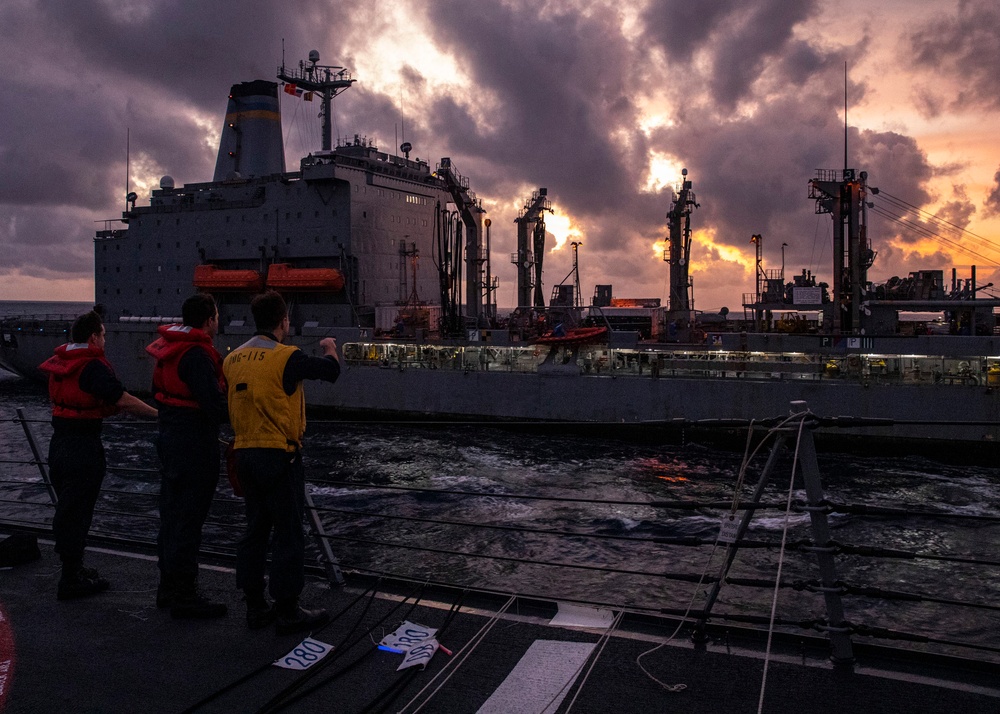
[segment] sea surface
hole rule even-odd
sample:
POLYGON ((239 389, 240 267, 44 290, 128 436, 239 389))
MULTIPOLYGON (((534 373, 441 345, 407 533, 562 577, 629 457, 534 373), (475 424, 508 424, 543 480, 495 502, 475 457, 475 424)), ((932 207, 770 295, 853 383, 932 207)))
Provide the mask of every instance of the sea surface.
MULTIPOLYGON (((732 501, 743 461, 743 442, 727 450, 695 443, 675 444, 538 430, 477 425, 393 423, 341 421, 328 412, 311 416, 304 452, 311 491, 341 566, 551 598, 566 598, 643 609, 702 607, 709 584, 673 579, 674 575, 718 575, 724 549, 664 544, 661 540, 685 537, 713 539, 719 534, 721 511, 705 507, 682 511, 654 503, 732 501)), ((895 591, 907 599, 844 596, 848 621, 928 637, 937 641, 915 646, 1000 662, 1000 467, 952 465, 921 457, 883 457, 820 453, 819 465, 828 499, 835 502, 943 512, 954 517, 830 515, 830 528, 837 543, 881 547, 921 557, 837 556, 838 574, 849 585, 895 591)), ((757 581, 757 587, 724 585, 713 612, 769 616, 779 564, 784 587, 777 593, 777 617, 793 622, 825 617, 823 597, 802 588, 820 576, 812 556, 778 547, 812 537, 807 515, 777 509, 758 512, 747 538, 774 543, 776 547, 741 550, 729 576, 757 581)), ((50 433, 45 387, 0 370, 0 519, 46 524, 52 509, 15 410, 22 409, 44 457, 50 433)), ((93 530, 149 540, 155 539, 157 475, 153 425, 117 417, 106 422, 105 437, 111 467, 93 530)), ((206 535, 207 546, 230 550, 240 534, 242 506, 222 480, 206 535)), ((784 505, 791 485, 794 499, 806 498, 799 479, 790 484, 792 453, 780 457, 763 501, 784 505)), ((760 475, 766 450, 745 469, 744 501, 760 475)))

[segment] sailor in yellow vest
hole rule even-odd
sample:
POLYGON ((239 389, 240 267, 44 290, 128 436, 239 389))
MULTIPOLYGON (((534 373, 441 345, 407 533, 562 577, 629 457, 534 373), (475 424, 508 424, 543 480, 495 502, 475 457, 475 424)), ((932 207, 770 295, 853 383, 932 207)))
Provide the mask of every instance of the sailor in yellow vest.
POLYGON ((284 634, 315 629, 329 621, 327 611, 303 609, 298 598, 304 586, 304 533, 303 524, 305 489, 300 443, 305 430, 305 404, 302 381, 311 378, 334 383, 341 371, 335 338, 325 338, 319 342, 325 357, 310 357, 296 347, 281 344, 290 331, 287 307, 280 294, 270 291, 255 297, 250 306, 257 330, 254 337, 227 356, 222 367, 228 386, 229 416, 235 435, 236 466, 246 503, 247 532, 237 545, 237 585, 246 593, 247 623, 252 630, 264 627, 276 620, 276 632, 284 634), (265 597, 266 558, 273 531, 272 556, 268 587, 274 606, 265 597))

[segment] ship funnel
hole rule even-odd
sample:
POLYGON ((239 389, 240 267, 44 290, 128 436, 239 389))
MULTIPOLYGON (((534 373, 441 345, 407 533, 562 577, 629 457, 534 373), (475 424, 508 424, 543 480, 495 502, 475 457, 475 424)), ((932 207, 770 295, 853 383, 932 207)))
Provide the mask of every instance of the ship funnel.
POLYGON ((262 80, 234 84, 231 90, 224 124, 222 130, 213 181, 222 181, 234 175, 249 177, 283 173, 285 169, 281 130, 280 107, 276 83, 262 80))

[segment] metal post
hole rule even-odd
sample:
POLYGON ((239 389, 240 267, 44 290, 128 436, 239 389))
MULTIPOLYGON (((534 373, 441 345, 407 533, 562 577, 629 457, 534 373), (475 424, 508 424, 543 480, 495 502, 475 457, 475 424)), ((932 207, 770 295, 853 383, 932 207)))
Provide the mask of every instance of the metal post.
MULTIPOLYGON (((695 628, 695 638, 703 636, 704 626, 706 621, 722 587, 725 575, 729 570, 738 552, 740 541, 744 536, 754 515, 754 510, 750 509, 743 512, 734 542, 729 545, 725 562, 720 571, 720 579, 713 584, 709 593, 700 618, 695 628)), ((778 455, 782 449, 787 435, 779 432, 751 497, 751 502, 759 502, 768 482, 778 455)))
POLYGON ((21 424, 32 452, 35 462, 38 467, 42 480, 46 487, 53 505, 57 504, 58 498, 50 479, 36 441, 26 418, 23 408, 16 408, 18 420, 21 424))
MULTIPOLYGON (((825 601, 830 629, 829 633, 832 650, 831 659, 836 663, 849 663, 854 661, 852 645, 841 598, 841 585, 838 580, 832 549, 829 545, 831 538, 825 507, 822 505, 824 498, 812 430, 804 428, 798 451, 806 493, 814 543, 814 549, 821 576, 822 593, 825 601)), ((792 403, 793 412, 806 411, 806 402, 797 401, 792 403)))
POLYGON ((342 586, 346 583, 326 535, 322 522, 308 489, 305 490, 305 500, 310 520, 320 548, 320 559, 326 572, 328 580, 332 583, 342 586))

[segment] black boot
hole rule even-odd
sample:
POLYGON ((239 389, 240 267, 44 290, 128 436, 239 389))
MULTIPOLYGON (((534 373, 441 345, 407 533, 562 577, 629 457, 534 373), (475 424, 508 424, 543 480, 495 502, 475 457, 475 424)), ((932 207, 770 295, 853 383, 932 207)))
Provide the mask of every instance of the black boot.
POLYGON ((170 607, 171 617, 175 619, 207 619, 221 617, 227 615, 227 607, 224 603, 211 601, 200 594, 195 581, 188 581, 181 583, 175 583, 173 593, 173 599, 170 607))
POLYGON ((156 604, 157 608, 168 608, 173 606, 176 596, 175 585, 172 579, 162 573, 158 586, 156 597, 156 604))
POLYGON ((250 592, 245 592, 246 608, 247 606, 246 619, 248 628, 254 630, 265 628, 275 621, 277 614, 275 607, 266 598, 262 592, 250 592))
POLYGON ((76 561, 63 564, 61 577, 57 589, 57 600, 68 600, 86 597, 106 591, 110 585, 109 581, 101 577, 96 570, 83 567, 81 562, 76 561))
POLYGON ((298 598, 293 599, 280 601, 277 605, 277 617, 275 625, 276 634, 281 635, 313 630, 322 626, 329 622, 329 613, 323 609, 311 610, 301 608, 298 603, 298 598))

